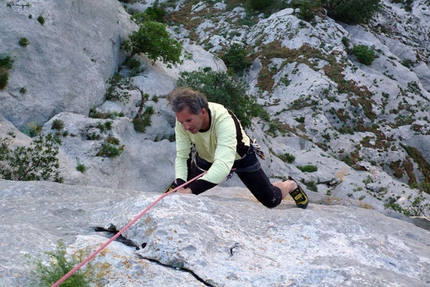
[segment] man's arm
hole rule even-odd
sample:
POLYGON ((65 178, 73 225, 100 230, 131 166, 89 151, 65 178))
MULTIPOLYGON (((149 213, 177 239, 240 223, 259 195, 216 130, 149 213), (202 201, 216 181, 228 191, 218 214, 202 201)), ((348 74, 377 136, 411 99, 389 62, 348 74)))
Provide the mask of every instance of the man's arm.
POLYGON ((235 160, 237 142, 235 125, 233 120, 230 115, 226 114, 215 122, 214 128, 214 132, 216 144, 216 148, 214 152, 214 162, 205 175, 188 186, 192 191, 192 193, 197 194, 201 193, 215 186, 224 180, 230 172, 235 160))

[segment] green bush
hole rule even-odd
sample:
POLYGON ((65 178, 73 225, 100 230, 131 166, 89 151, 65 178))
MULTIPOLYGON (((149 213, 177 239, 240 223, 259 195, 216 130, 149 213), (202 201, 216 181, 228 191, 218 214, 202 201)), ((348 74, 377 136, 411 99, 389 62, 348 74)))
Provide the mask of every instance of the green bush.
POLYGON ((282 155, 278 155, 279 158, 283 161, 289 163, 291 163, 295 161, 295 159, 294 155, 287 153, 286 153, 282 155))
POLYGON ((10 148, 11 140, 15 135, 11 133, 10 137, 0 138, 0 172, 1 178, 8 180, 22 181, 41 180, 50 180, 61 183, 64 180, 59 175, 59 159, 56 157, 59 152, 59 145, 61 142, 56 138, 50 134, 45 137, 41 136, 37 139, 33 140, 29 147, 24 146, 20 146, 13 149, 10 148))
POLYGON ((118 101, 124 104, 127 104, 129 100, 130 96, 129 92, 126 90, 130 90, 133 89, 132 79, 123 77, 123 76, 118 73, 116 73, 107 81, 108 87, 105 96, 106 100, 117 101, 118 101))
POLYGON ((0 89, 3 90, 4 90, 8 83, 9 78, 9 74, 7 73, 1 73, 0 76, 0 89))
POLYGON ((343 44, 345 47, 345 48, 349 49, 350 44, 350 40, 346 37, 344 35, 341 40, 343 44))
POLYGON ((300 5, 299 7, 300 9, 298 15, 299 18, 309 22, 314 19, 315 16, 314 11, 315 8, 321 7, 321 3, 320 0, 302 0, 304 1, 300 1, 300 5))
POLYGON ((373 49, 365 45, 356 45, 358 46, 354 46, 352 50, 352 54, 356 56, 358 61, 363 64, 368 65, 372 64, 372 63, 375 58, 375 54, 373 49))
POLYGON ((9 55, 5 54, 0 54, 0 89, 2 90, 7 86, 9 78, 9 70, 12 69, 13 64, 14 60, 9 55))
POLYGON ((55 119, 52 124, 51 129, 57 130, 61 131, 64 127, 64 121, 63 121, 59 119, 55 119))
POLYGON ((9 55, 5 54, 0 54, 0 71, 1 69, 5 69, 9 70, 12 69, 13 64, 14 60, 9 55))
POLYGON ((235 43, 231 45, 229 49, 221 58, 229 69, 232 69, 235 73, 242 74, 244 69, 247 69, 251 64, 251 63, 246 57, 246 52, 243 46, 239 44, 235 43))
POLYGON ((247 4, 254 10, 263 10, 263 9, 268 7, 271 3, 271 1, 269 0, 247 0, 247 4))
MULTIPOLYGON (((69 262, 66 257, 66 248, 64 242, 60 239, 57 243, 57 249, 53 252, 44 252, 49 258, 49 266, 39 257, 31 262, 34 266, 34 270, 32 270, 33 282, 31 282, 31 286, 51 286, 59 280, 83 260, 82 252, 78 261, 72 258, 69 262)), ((61 287, 88 287, 92 281, 91 276, 91 268, 87 268, 85 271, 79 270, 73 274, 61 284, 61 287)))
POLYGON ((382 5, 380 0, 363 0, 359 1, 355 0, 346 0, 342 1, 334 0, 322 0, 324 8, 326 8, 328 16, 336 20, 349 24, 359 24, 368 22, 374 15, 380 11, 382 5))
POLYGON ((149 19, 150 20, 151 20, 162 23, 164 22, 163 18, 165 17, 166 13, 164 9, 158 4, 158 1, 155 1, 153 5, 149 7, 145 10, 145 14, 148 15, 149 19))
POLYGON ((122 43, 121 48, 130 54, 130 58, 139 53, 145 53, 150 60, 155 61, 159 60, 171 67, 174 65, 182 63, 180 58, 182 50, 182 45, 170 35, 166 29, 164 24, 151 21, 145 21, 137 31, 133 31, 129 38, 122 43))
POLYGON ((29 45, 29 40, 27 38, 23 37, 21 39, 20 37, 19 44, 20 45, 24 47, 29 45))
POLYGON ((76 170, 82 173, 84 173, 87 169, 85 165, 78 160, 76 168, 76 170))
POLYGON ((124 145, 120 145, 120 141, 117 138, 113 137, 108 137, 103 143, 100 150, 99 151, 96 155, 96 156, 109 157, 115 157, 120 156, 123 151, 124 147, 124 145))
POLYGON ((264 120, 269 120, 269 114, 257 102, 256 97, 247 95, 244 88, 236 83, 233 78, 226 73, 222 72, 216 72, 208 69, 203 71, 182 72, 177 83, 178 86, 186 86, 199 91, 206 95, 209 101, 222 104, 236 115, 244 127, 250 127, 252 118, 260 116, 264 120))
POLYGON ((140 61, 134 58, 128 58, 124 64, 126 67, 130 69, 130 71, 129 76, 132 77, 136 76, 140 73, 144 72, 145 69, 142 66, 140 61))
POLYGON ((38 15, 37 21, 42 25, 44 25, 45 21, 44 17, 41 15, 39 17, 38 15))
POLYGON ((304 166, 297 166, 297 168, 303 172, 316 172, 317 170, 317 166, 311 165, 308 165, 304 166))
POLYGON ((22 128, 21 132, 32 138, 38 136, 40 133, 42 129, 42 126, 38 125, 35 123, 29 123, 24 127, 22 128))
POLYGON ((153 107, 152 106, 148 106, 145 110, 142 115, 137 115, 133 120, 134 127, 135 131, 143 133, 146 132, 146 128, 151 125, 151 117, 155 112, 153 107))

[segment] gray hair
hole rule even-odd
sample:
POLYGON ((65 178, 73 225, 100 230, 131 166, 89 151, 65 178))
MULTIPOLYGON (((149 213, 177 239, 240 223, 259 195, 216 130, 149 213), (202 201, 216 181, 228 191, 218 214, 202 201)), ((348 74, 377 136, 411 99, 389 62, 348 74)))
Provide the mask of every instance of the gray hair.
POLYGON ((208 110, 208 101, 205 95, 198 91, 192 89, 188 87, 178 87, 167 95, 167 99, 169 104, 174 112, 181 112, 185 107, 189 107, 189 112, 192 114, 200 114, 202 109, 205 108, 208 110))

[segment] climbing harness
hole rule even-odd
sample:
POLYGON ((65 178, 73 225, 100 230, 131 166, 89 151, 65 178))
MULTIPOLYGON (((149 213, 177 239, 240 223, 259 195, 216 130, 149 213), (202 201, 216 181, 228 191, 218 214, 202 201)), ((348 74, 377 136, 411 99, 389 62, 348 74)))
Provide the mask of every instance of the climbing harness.
POLYGON ((257 142, 255 138, 251 144, 251 147, 256 154, 258 156, 262 159, 265 160, 265 155, 263 151, 262 152, 261 147, 257 142))
POLYGON ((140 213, 131 221, 123 228, 119 231, 112 237, 95 251, 79 264, 72 269, 59 280, 50 287, 57 287, 72 275, 80 268, 89 261, 93 258, 108 245, 115 240, 125 231, 141 217, 153 207, 157 203, 162 199, 168 195, 172 193, 203 176, 207 172, 205 171, 199 175, 173 189, 166 193, 164 193, 140 213))
MULTIPOLYGON (((193 144, 190 154, 192 164, 194 164, 196 168, 203 172, 208 171, 200 165, 208 166, 212 165, 200 157, 199 156, 193 144)), ((254 172, 259 170, 261 167, 260 161, 256 161, 255 163, 249 166, 242 168, 232 168, 229 173, 226 177, 226 182, 233 177, 234 173, 254 172)), ((260 146, 255 139, 251 142, 249 149, 245 155, 239 160, 243 159, 249 154, 255 153, 259 157, 265 161, 265 155, 260 146)), ((168 191, 170 187, 165 191, 168 191)))

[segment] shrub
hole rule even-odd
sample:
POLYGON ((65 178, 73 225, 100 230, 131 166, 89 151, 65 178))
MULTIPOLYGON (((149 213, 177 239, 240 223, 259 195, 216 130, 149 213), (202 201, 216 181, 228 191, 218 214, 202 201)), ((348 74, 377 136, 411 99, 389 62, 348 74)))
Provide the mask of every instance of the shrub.
POLYGON ((145 21, 137 31, 133 31, 129 38, 122 43, 121 48, 130 53, 130 58, 139 53, 145 53, 150 60, 155 61, 159 60, 166 64, 169 67, 183 62, 180 58, 182 50, 182 45, 170 35, 166 29, 164 24, 151 21, 145 21))
POLYGON ((231 45, 229 49, 221 58, 229 69, 231 69, 236 73, 242 74, 244 69, 248 68, 251 64, 251 63, 246 57, 246 52, 242 45, 235 43, 231 45))
MULTIPOLYGON (((10 149, 11 137, 0 138, 0 174, 3 179, 19 181, 44 180, 50 180, 61 183, 63 180, 59 175, 59 159, 56 157, 59 152, 59 147, 60 141, 50 134, 45 137, 41 136, 33 141, 29 147, 23 146, 16 147, 15 149, 10 149)), ((16 136, 11 133, 12 138, 16 136)))
POLYGON ((89 117, 92 118, 106 119, 111 118, 109 119, 114 119, 118 117, 124 117, 124 113, 121 112, 119 113, 115 111, 111 112, 112 113, 105 112, 107 113, 97 111, 96 108, 91 108, 89 113, 89 117))
POLYGON ((347 37, 343 36, 341 40, 346 49, 348 50, 350 45, 350 41, 347 37))
POLYGON ((204 71, 182 72, 177 83, 178 86, 186 86, 199 91, 206 95, 209 101, 216 102, 222 104, 236 115, 244 127, 250 127, 252 118, 259 116, 265 120, 269 119, 268 113, 257 102, 256 97, 247 95, 245 89, 234 81, 231 76, 224 72, 216 72, 209 69, 204 71))
POLYGON ((0 74, 0 88, 1 90, 5 89, 6 85, 7 86, 9 78, 9 74, 7 73, 2 73, 4 74, 0 74))
POLYGON ((314 9, 319 7, 321 6, 321 2, 318 0, 303 0, 305 1, 301 1, 299 8, 300 8, 298 15, 299 18, 309 22, 309 21, 313 20, 315 16, 314 11, 314 9))
POLYGON ((297 166, 297 168, 303 172, 316 172, 317 170, 317 166, 311 165, 308 165, 304 166, 297 166))
POLYGON ((20 37, 19 44, 20 45, 24 47, 29 45, 29 40, 27 38, 23 37, 21 39, 20 37))
POLYGON ((164 9, 158 4, 158 1, 155 1, 152 6, 148 7, 145 11, 145 14, 149 16, 147 17, 151 20, 162 23, 164 22, 163 18, 165 17, 166 13, 164 9))
POLYGON ((123 151, 124 147, 124 145, 120 146, 120 142, 117 138, 113 137, 108 137, 103 143, 101 148, 99 152, 95 155, 97 156, 108 157, 115 157, 120 156, 123 151))
POLYGON ((310 181, 308 182, 304 182, 304 183, 309 190, 316 192, 318 192, 318 189, 316 184, 315 181, 310 181))
POLYGON ((44 25, 45 21, 44 17, 41 15, 39 17, 38 15, 37 21, 42 25, 44 25))
POLYGON ((323 5, 327 10, 328 16, 336 20, 349 24, 359 24, 368 22, 374 15, 380 11, 381 7, 381 0, 363 0, 359 1, 355 0, 346 0, 342 1, 334 0, 323 0, 323 5))
POLYGON ((373 61, 375 57, 375 54, 373 49, 365 45, 356 45, 358 46, 354 46, 352 50, 352 54, 356 56, 358 61, 366 65, 370 65, 373 61))
POLYGON ((61 131, 64 127, 64 123, 63 121, 59 119, 55 119, 52 124, 51 129, 57 130, 61 131))
POLYGON ((270 2, 272 1, 268 0, 247 0, 247 4, 254 10, 263 10, 263 9, 268 7, 271 3, 270 2))
POLYGON ((2 90, 7 86, 9 78, 9 70, 12 69, 13 64, 14 60, 9 55, 5 54, 0 54, 0 89, 2 90))
MULTIPOLYGON (((66 248, 64 243, 61 239, 58 240, 56 250, 53 252, 44 252, 49 258, 49 265, 45 264, 40 257, 31 262, 35 266, 32 272, 33 279, 32 286, 51 286, 59 280, 83 260, 82 252, 80 255, 78 260, 72 259, 69 262, 66 257, 66 248)), ((73 274, 60 285, 63 287, 88 287, 92 280, 90 276, 91 268, 87 268, 85 271, 79 270, 73 274)))
POLYGON ((9 70, 12 69, 13 64, 14 60, 9 55, 5 54, 0 54, 0 69, 5 69, 9 70))
POLYGON ((83 173, 87 170, 85 165, 78 161, 76 168, 76 170, 82 173, 83 173))
POLYGON ((285 154, 278 156, 282 161, 289 163, 291 163, 295 161, 295 157, 292 155, 288 153, 285 153, 285 154))
POLYGON ((124 104, 127 104, 129 100, 130 96, 129 92, 127 90, 133 89, 132 79, 123 77, 119 73, 115 73, 107 82, 108 86, 105 96, 106 100, 110 100, 113 101, 115 100, 120 102, 124 104))
POLYGON ((154 113, 155 112, 153 107, 152 106, 148 106, 145 110, 142 115, 137 115, 133 120, 134 127, 135 131, 143 133, 146 132, 146 128, 151 125, 151 117, 154 113))
POLYGON ((142 67, 141 62, 134 58, 130 58, 132 59, 127 59, 127 60, 124 64, 126 67, 130 69, 130 71, 129 76, 132 77, 136 76, 140 73, 144 72, 145 69, 142 67))
POLYGON ((40 133, 42 129, 43 128, 35 123, 28 123, 21 131, 21 132, 32 138, 38 136, 40 133))

